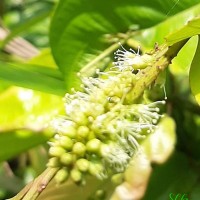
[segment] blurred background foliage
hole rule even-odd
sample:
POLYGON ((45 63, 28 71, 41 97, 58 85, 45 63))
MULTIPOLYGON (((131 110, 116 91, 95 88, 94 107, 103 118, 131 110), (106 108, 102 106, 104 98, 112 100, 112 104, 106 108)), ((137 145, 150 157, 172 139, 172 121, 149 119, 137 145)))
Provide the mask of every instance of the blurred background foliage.
MULTIPOLYGON (((81 0, 42 0, 0 0, 0 45, 1 49, 0 56, 0 199, 5 199, 13 196, 26 184, 41 173, 45 169, 48 157, 47 152, 48 148, 47 141, 54 134, 49 125, 53 118, 64 113, 63 96, 72 87, 79 89, 79 79, 75 76, 80 69, 82 74, 86 76, 92 76, 97 68, 103 69, 112 64, 113 58, 113 53, 119 46, 116 42, 121 41, 125 46, 135 49, 140 45, 141 53, 154 48, 155 43, 162 44, 166 36, 170 33, 177 30, 200 13, 200 4, 198 0, 182 0, 178 1, 170 0, 142 0, 138 1, 126 0, 95 1, 81 0)), ((200 118, 200 109, 190 92, 188 73, 197 44, 197 37, 192 37, 179 53, 165 73, 167 95, 166 116, 161 120, 155 133, 147 137, 141 145, 141 150, 131 163, 118 187, 114 187, 109 181, 105 183, 97 183, 93 180, 89 180, 85 188, 79 187, 70 182, 64 184, 58 187, 52 182, 38 198, 42 200, 85 199, 94 199, 95 194, 105 188, 105 194, 97 196, 96 199, 128 200, 136 199, 153 200, 168 200, 170 193, 177 194, 187 194, 188 200, 200 200, 200 118)), ((165 95, 159 85, 144 94, 150 96, 152 100, 163 99, 165 95)))

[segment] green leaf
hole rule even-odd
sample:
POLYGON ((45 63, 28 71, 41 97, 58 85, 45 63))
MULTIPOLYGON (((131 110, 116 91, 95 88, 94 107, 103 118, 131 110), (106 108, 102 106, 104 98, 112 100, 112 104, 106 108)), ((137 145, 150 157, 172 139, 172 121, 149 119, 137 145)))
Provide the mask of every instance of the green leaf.
POLYGON ((63 106, 62 98, 58 96, 45 93, 38 92, 28 89, 14 87, 10 87, 10 88, 0 94, 0 131, 4 132, 8 130, 18 129, 24 129, 28 128, 30 130, 36 131, 45 129, 51 119, 56 115, 57 115, 63 106))
POLYGON ((195 53, 195 50, 197 46, 198 40, 198 36, 195 36, 189 39, 189 40, 182 48, 179 52, 177 57, 174 58, 171 65, 170 66, 170 71, 175 75, 180 77, 180 75, 187 75, 188 77, 188 72, 190 68, 192 61, 193 58, 195 53))
POLYGON ((65 93, 65 88, 64 81, 61 80, 61 77, 57 69, 52 69, 37 67, 14 63, 15 64, 4 63, 6 62, 0 62, 0 80, 3 80, 8 82, 9 83, 19 86, 29 88, 36 90, 41 91, 48 93, 59 95, 63 96, 65 93))
POLYGON ((13 87, 9 88, 0 94, 0 161, 8 159, 16 155, 37 145, 45 142, 48 138, 52 136, 52 132, 48 128, 50 121, 58 114, 63 106, 62 98, 58 96, 44 93, 38 92, 28 89, 13 87))
MULTIPOLYGON (((111 39, 105 42, 105 34, 111 34, 111 38, 116 38, 117 33, 126 32, 134 26, 140 29, 150 27, 164 20, 169 16, 165 15, 170 11, 169 15, 173 14, 198 3, 198 1, 180 1, 180 3, 171 10, 174 1, 169 0, 164 2, 156 0, 152 1, 143 0, 139 1, 126 0, 124 1, 119 0, 101 1, 92 1, 85 0, 81 1, 77 0, 68 0, 70 1, 61 0, 58 6, 52 21, 50 35, 50 41, 53 54, 58 65, 64 75, 68 90, 72 86, 77 82, 76 74, 80 69, 89 64, 98 57, 104 58, 116 50, 111 48, 107 53, 103 51, 111 46, 112 41, 111 39), (104 56, 100 55, 104 54, 104 56)), ((96 66, 98 62, 92 64, 96 66)))
MULTIPOLYGON (((133 40, 135 40, 140 41, 140 42, 142 46, 147 48, 148 49, 152 49, 152 48, 155 44, 156 43, 161 44, 165 42, 166 39, 168 42, 168 37, 173 34, 176 38, 176 32, 182 29, 188 21, 198 16, 200 12, 200 3, 199 3, 194 6, 190 8, 183 5, 182 5, 185 9, 184 11, 180 12, 177 13, 172 16, 168 17, 167 19, 160 23, 152 27, 142 30, 140 34, 134 36, 129 39, 128 42, 131 46, 133 40)), ((180 37, 180 35, 177 36, 180 37)), ((181 2, 183 1, 178 1, 181 2)))
POLYGON ((186 25, 179 30, 173 33, 166 37, 166 41, 169 46, 173 45, 173 44, 185 39, 189 38, 196 35, 200 34, 200 17, 197 17, 189 21, 188 22, 186 25))
POLYGON ((25 151, 35 146, 43 143, 47 141, 50 138, 46 135, 45 137, 45 135, 38 132, 33 132, 30 130, 17 130, 19 131, 5 132, 1 132, 0 135, 0 162, 11 158, 19 154, 20 153, 25 151))
MULTIPOLYGON (((48 66, 50 68, 57 68, 57 66, 54 60, 52 55, 51 50, 50 48, 46 48, 42 50, 41 50, 39 55, 36 56, 27 62, 30 64, 45 66, 48 66)), ((61 76, 61 73, 60 74, 61 76)))
POLYGON ((198 102, 199 105, 200 103, 200 86, 199 82, 200 78, 200 35, 199 37, 198 44, 195 55, 194 56, 190 69, 189 75, 190 81, 190 85, 192 92, 195 97, 197 102, 198 102))

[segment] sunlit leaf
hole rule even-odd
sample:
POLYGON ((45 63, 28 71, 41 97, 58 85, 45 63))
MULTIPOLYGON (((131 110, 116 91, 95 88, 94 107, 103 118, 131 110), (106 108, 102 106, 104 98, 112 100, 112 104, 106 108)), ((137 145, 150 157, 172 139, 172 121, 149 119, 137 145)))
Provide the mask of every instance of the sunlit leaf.
POLYGON ((30 68, 26 65, 16 64, 18 63, 11 64, 3 62, 0 62, 0 79, 12 84, 19 86, 41 91, 49 93, 63 96, 65 93, 65 88, 64 81, 61 80, 61 77, 59 73, 60 72, 55 69, 44 68, 38 67, 30 66, 30 68), (57 79, 58 77, 59 75, 59 79, 57 79))
POLYGON ((0 100, 0 161, 5 160, 14 156, 37 145, 45 142, 48 138, 52 136, 52 131, 48 131, 48 126, 53 118, 58 115, 62 109, 62 99, 58 96, 37 92, 31 90, 20 88, 15 87, 11 87, 0 94, 0 100))
POLYGON ((21 129, 26 128, 34 130, 42 130, 46 127, 48 122, 56 115, 59 113, 63 106, 62 98, 58 96, 32 91, 34 90, 12 87, 0 94, 0 131, 4 131, 12 129, 21 129))
MULTIPOLYGON (((47 49, 43 49, 38 56, 36 56, 27 62, 29 63, 29 64, 41 66, 46 66, 50 68, 57 68, 57 67, 52 55, 51 50, 50 48, 45 48, 47 49)), ((55 75, 55 72, 54 73, 55 75)), ((60 74, 61 76, 61 73, 60 74)))
POLYGON ((174 58, 171 65, 170 66, 170 70, 173 74, 179 76, 180 78, 180 75, 184 74, 188 76, 189 71, 192 61, 192 60, 194 56, 198 41, 198 36, 194 36, 187 42, 179 52, 177 57, 174 58))
POLYGON ((197 17, 189 21, 188 22, 186 25, 179 30, 166 37, 166 41, 168 45, 173 45, 173 44, 185 39, 188 38, 192 37, 192 36, 200 34, 200 17, 197 17))
POLYGON ((190 69, 189 78, 190 76, 190 85, 192 92, 196 99, 199 105, 200 103, 200 86, 199 82, 200 76, 200 41, 198 41, 198 44, 195 55, 194 56, 190 69))
MULTIPOLYGON (((182 29, 188 21, 198 16, 200 12, 200 3, 190 8, 186 7, 184 8, 187 8, 183 11, 177 13, 172 16, 168 17, 167 19, 160 23, 152 27, 142 30, 141 34, 138 34, 132 37, 135 41, 136 40, 140 41, 141 45, 142 45, 148 49, 152 49, 154 47, 155 43, 161 44, 165 42, 165 37, 168 42, 168 36, 169 38, 171 33, 175 38, 176 36, 176 32, 182 29)), ((132 38, 127 41, 131 45, 132 38)), ((180 3, 183 1, 179 1, 180 3)), ((177 36, 178 37, 180 37, 180 35, 177 36)))

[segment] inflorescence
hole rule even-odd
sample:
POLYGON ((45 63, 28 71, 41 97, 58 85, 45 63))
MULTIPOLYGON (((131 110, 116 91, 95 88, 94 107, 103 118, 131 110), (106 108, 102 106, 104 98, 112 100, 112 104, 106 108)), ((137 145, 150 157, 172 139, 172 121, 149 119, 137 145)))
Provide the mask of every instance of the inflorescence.
POLYGON ((122 47, 122 50, 117 50, 115 54, 117 60, 114 67, 109 70, 111 71, 103 72, 97 70, 98 78, 88 77, 82 77, 82 92, 73 90, 71 94, 66 94, 65 99, 65 105, 66 115, 56 119, 52 123, 56 133, 55 137, 49 142, 50 146, 49 152, 50 158, 48 164, 49 167, 59 167, 60 169, 55 177, 58 182, 63 182, 69 177, 76 182, 83 182, 85 175, 90 174, 95 176, 100 179, 104 179, 114 174, 124 172, 133 156, 137 151, 139 147, 139 142, 148 134, 154 131, 157 123, 160 118, 158 104, 165 104, 165 100, 147 104, 125 104, 125 97, 134 86, 138 75, 133 73, 133 69, 138 69, 141 64, 147 63, 139 53, 132 50, 128 51, 122 47))

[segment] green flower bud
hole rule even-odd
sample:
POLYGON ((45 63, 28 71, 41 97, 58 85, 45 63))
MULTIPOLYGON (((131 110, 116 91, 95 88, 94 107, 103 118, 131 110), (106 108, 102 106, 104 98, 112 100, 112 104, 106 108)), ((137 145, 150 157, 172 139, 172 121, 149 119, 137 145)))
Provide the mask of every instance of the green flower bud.
POLYGON ((60 159, 60 162, 65 165, 71 165, 72 164, 74 159, 72 154, 68 153, 64 153, 64 155, 63 153, 60 159))
POLYGON ((104 173, 103 175, 104 169, 104 168, 102 164, 98 163, 96 163, 90 162, 89 169, 89 173, 92 175, 97 177, 98 178, 103 179, 104 173))
POLYGON ((73 126, 67 126, 62 134, 69 137, 73 139, 74 138, 76 137, 76 128, 73 126))
POLYGON ((95 135, 93 131, 90 131, 89 135, 88 136, 88 140, 91 140, 95 138, 95 135))
POLYGON ((87 151, 92 153, 96 153, 99 152, 101 143, 102 142, 98 139, 95 138, 87 142, 86 147, 87 151))
POLYGON ((135 50, 130 49, 130 51, 126 50, 120 43, 122 50, 118 49, 115 53, 115 57, 117 60, 118 61, 114 62, 115 66, 120 70, 130 70, 131 72, 131 69, 142 69, 153 63, 155 60, 156 59, 152 56, 147 54, 140 56, 139 51, 139 47, 137 52, 133 51, 135 50))
POLYGON ((98 200, 105 199, 106 195, 105 190, 98 190, 95 192, 95 196, 98 200))
POLYGON ((111 179, 111 181, 115 184, 119 185, 120 184, 124 181, 124 177, 123 173, 117 173, 119 174, 114 174, 111 179))
POLYGON ((90 129, 86 126, 79 126, 77 132, 77 136, 81 138, 85 138, 89 135, 90 129))
POLYGON ((73 119, 77 124, 82 125, 87 125, 88 124, 88 120, 87 116, 83 113, 79 112, 79 113, 74 114, 74 116, 72 116, 73 119))
POLYGON ((64 135, 69 137, 71 138, 75 138, 76 136, 76 123, 72 122, 72 121, 61 118, 57 119, 55 119, 52 123, 57 133, 61 134, 59 135, 64 135))
POLYGON ((101 144, 100 149, 100 155, 103 157, 109 154, 110 154, 112 149, 111 150, 111 145, 105 144, 101 144))
POLYGON ((70 173, 70 176, 73 181, 76 182, 76 183, 81 181, 82 179, 82 173, 77 169, 72 169, 70 173))
POLYGON ((73 142, 71 138, 70 140, 70 138, 66 136, 63 136, 59 138, 59 142, 61 146, 67 150, 71 150, 73 146, 73 142))
POLYGON ((60 162, 58 157, 53 157, 51 158, 50 158, 47 164, 48 167, 60 167, 60 162))
POLYGON ((54 157, 59 157, 63 154, 65 153, 65 149, 61 148, 63 147, 55 146, 51 146, 53 147, 50 147, 49 151, 49 155, 53 157, 56 156, 54 157))
POLYGON ((84 144, 80 142, 76 142, 78 143, 75 143, 72 150, 74 154, 75 153, 77 156, 81 156, 81 157, 85 155, 86 148, 84 144))
POLYGON ((69 175, 69 173, 66 168, 64 168, 60 169, 56 174, 55 177, 55 181, 60 184, 61 183, 62 183, 68 179, 69 175))
POLYGON ((85 172, 88 171, 89 167, 89 161, 85 159, 82 158, 82 159, 77 160, 76 162, 76 166, 81 172, 85 172))

